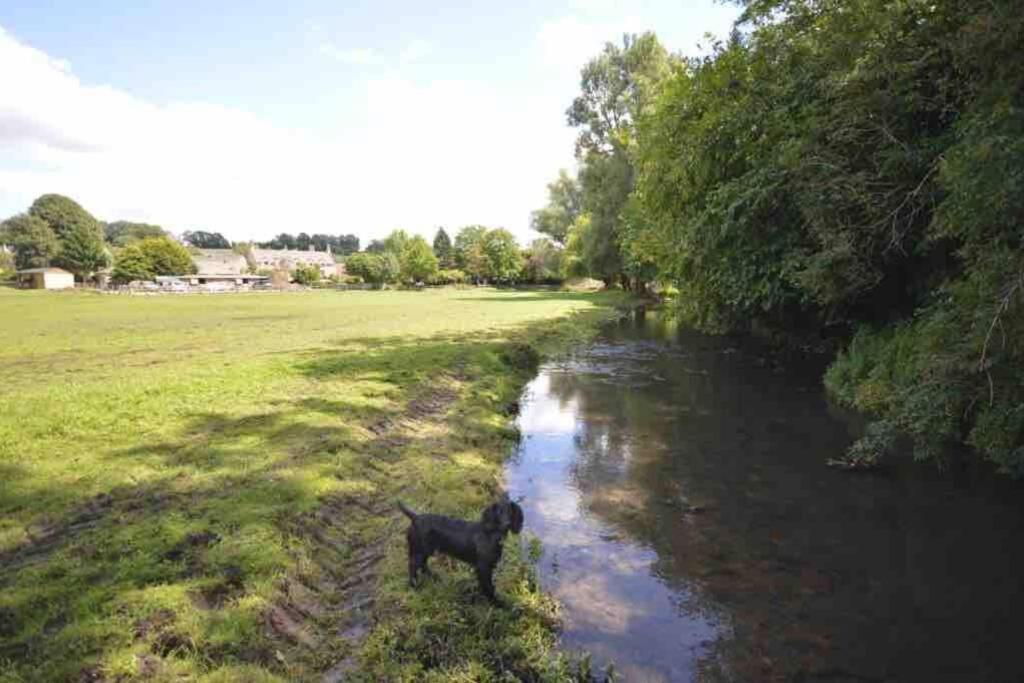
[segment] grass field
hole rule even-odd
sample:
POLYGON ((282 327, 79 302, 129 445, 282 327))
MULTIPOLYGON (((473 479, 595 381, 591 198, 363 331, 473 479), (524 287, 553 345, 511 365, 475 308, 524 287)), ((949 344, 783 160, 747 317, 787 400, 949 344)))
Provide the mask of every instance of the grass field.
POLYGON ((501 462, 515 442, 507 414, 537 357, 588 336, 620 300, 611 295, 469 289, 416 292, 326 292, 213 296, 129 297, 0 290, 0 681, 206 680, 211 681, 342 680, 564 680, 581 674, 551 650, 558 608, 537 592, 528 555, 537 552, 528 539, 510 545, 498 585, 514 606, 500 611, 479 600, 469 570, 440 561, 440 579, 413 593, 404 586, 404 545, 394 499, 453 514, 475 514, 498 487, 501 462))

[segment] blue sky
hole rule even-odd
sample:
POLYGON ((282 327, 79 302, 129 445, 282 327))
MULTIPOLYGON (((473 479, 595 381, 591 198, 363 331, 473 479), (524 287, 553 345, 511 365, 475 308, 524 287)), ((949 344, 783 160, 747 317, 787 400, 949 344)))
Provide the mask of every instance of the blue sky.
POLYGON ((523 242, 530 238, 529 212, 545 202, 545 184, 572 161, 573 132, 565 126, 564 111, 577 91, 579 67, 608 40, 618 41, 624 31, 655 30, 668 49, 693 55, 705 31, 725 36, 737 10, 708 0, 640 2, 606 0, 506 3, 327 2, 323 0, 130 3, 116 2, 8 2, 0 4, 0 191, 0 218, 24 210, 36 195, 50 191, 70 194, 101 219, 147 220, 174 230, 201 229, 221 231, 232 239, 265 238, 282 231, 357 233, 366 241, 399 227, 429 236, 439 224, 454 228, 471 222, 510 228, 523 242))

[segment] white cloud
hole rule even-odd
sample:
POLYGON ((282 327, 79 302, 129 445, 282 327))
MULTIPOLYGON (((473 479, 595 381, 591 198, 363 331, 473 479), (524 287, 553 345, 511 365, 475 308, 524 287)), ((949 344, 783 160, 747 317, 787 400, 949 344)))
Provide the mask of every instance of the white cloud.
POLYGON ((373 50, 368 48, 342 49, 328 42, 323 42, 320 47, 320 52, 325 55, 343 63, 355 65, 378 65, 384 63, 383 57, 373 50))
POLYGON ((400 53, 398 58, 400 63, 416 63, 421 61, 433 52, 433 45, 429 42, 421 39, 417 39, 410 42, 400 53))
POLYGON ((215 229, 234 239, 265 239, 281 231, 355 232, 368 241, 398 226, 430 236, 437 225, 456 226, 475 223, 506 226, 526 241, 529 212, 544 201, 544 181, 571 155, 571 135, 546 115, 549 108, 524 99, 509 107, 508 96, 496 85, 454 80, 415 81, 393 74, 365 81, 365 92, 356 99, 365 109, 366 126, 340 124, 333 130, 315 135, 274 125, 247 111, 208 104, 183 102, 158 105, 110 87, 82 82, 69 66, 19 41, 0 28, 0 184, 8 211, 23 210, 37 195, 54 191, 74 197, 100 218, 146 220, 174 230, 215 229))

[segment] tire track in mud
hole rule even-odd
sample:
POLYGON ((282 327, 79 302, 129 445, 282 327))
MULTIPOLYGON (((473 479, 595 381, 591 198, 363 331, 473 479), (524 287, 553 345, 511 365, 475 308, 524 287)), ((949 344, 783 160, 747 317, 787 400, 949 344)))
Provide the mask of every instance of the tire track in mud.
POLYGON ((325 496, 320 505, 294 523, 291 531, 308 543, 312 566, 305 567, 281 582, 278 598, 264 614, 269 636, 275 636, 302 650, 313 662, 322 683, 339 683, 347 678, 357 666, 355 654, 373 625, 376 589, 380 564, 400 529, 401 521, 392 501, 406 488, 390 488, 391 475, 383 456, 394 452, 411 443, 417 429, 445 414, 460 396, 458 389, 465 379, 461 362, 452 371, 431 381, 431 386, 409 401, 401 411, 373 422, 366 429, 375 436, 363 448, 367 477, 379 484, 379 492, 371 494, 332 494, 325 496), (387 520, 383 533, 369 543, 360 543, 351 530, 353 518, 387 520))

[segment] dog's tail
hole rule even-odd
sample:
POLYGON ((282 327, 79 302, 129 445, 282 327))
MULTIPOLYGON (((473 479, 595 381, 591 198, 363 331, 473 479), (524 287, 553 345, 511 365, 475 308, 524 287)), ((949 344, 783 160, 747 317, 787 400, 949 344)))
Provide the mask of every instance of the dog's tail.
POLYGON ((407 516, 410 520, 415 521, 418 516, 416 512, 409 508, 400 501, 397 501, 397 505, 401 512, 407 516))

